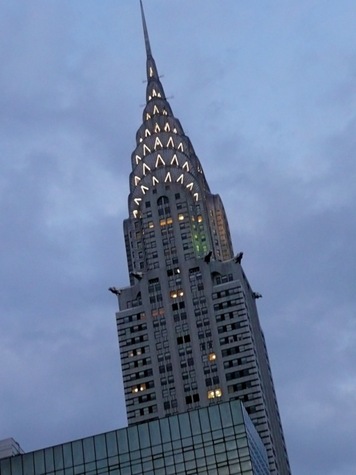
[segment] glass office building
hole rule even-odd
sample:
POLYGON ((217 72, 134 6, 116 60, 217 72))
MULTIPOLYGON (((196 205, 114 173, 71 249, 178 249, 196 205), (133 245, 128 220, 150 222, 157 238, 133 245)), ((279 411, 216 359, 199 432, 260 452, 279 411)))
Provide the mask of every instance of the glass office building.
POLYGON ((269 471, 266 451, 260 438, 240 401, 233 401, 140 424, 21 455, 14 456, 0 461, 0 475, 132 475, 136 474, 155 475, 183 474, 190 475, 196 474, 219 475, 237 474, 250 475, 269 475, 269 471))

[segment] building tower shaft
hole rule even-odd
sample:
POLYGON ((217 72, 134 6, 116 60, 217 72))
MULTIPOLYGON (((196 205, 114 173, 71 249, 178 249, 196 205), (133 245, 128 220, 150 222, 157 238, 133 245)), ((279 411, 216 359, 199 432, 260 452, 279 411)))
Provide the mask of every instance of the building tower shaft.
POLYGON ((242 253, 234 257, 228 222, 220 196, 211 193, 200 162, 178 119, 174 115, 165 95, 152 53, 142 3, 141 7, 146 53, 147 85, 143 121, 136 134, 136 146, 131 157, 130 192, 128 200, 129 216, 124 222, 124 230, 130 286, 120 291, 117 322, 123 373, 128 423, 135 424, 235 399, 241 399, 266 446, 271 474, 288 475, 290 471, 264 337, 259 323, 254 294, 241 266, 242 253))

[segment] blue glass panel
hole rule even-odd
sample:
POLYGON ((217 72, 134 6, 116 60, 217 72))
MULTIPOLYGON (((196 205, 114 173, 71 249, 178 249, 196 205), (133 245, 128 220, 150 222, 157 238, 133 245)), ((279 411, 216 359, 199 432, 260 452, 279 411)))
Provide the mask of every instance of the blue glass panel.
POLYGON ((219 405, 222 422, 222 426, 225 428, 230 427, 233 425, 233 422, 231 413, 230 404, 226 403, 227 404, 221 404, 219 405))
POLYGON ((73 466, 72 447, 70 443, 68 443, 63 445, 63 451, 64 467, 67 468, 71 467, 73 466))
POLYGON ((220 414, 219 407, 217 404, 216 406, 212 406, 208 408, 209 418, 210 416, 211 429, 214 430, 219 429, 222 427, 221 423, 221 419, 220 414))
POLYGON ((82 464, 84 462, 83 453, 82 442, 83 441, 80 440, 72 442, 72 447, 74 464, 75 466, 78 465, 82 464))
POLYGON ((84 459, 85 463, 91 462, 95 461, 95 457, 94 444, 93 437, 90 437, 83 439, 83 443, 84 459))
POLYGON ((118 442, 119 455, 120 454, 129 452, 127 435, 128 437, 128 432, 126 429, 117 432, 118 442))
POLYGON ((33 453, 31 453, 23 455, 23 470, 25 475, 34 475, 34 464, 33 453))
MULTIPOLYGON (((39 450, 39 451, 34 452, 34 459, 35 469, 35 473, 44 473, 45 471, 45 467, 44 452, 43 450, 39 450)), ((0 473, 2 473, 1 470, 0 473)))
POLYGON ((239 401, 233 401, 231 404, 231 408, 233 419, 234 426, 235 425, 239 425, 243 424, 244 419, 243 418, 241 404, 239 401))
POLYGON ((201 429, 200 424, 199 415, 197 411, 194 411, 189 413, 191 427, 192 433, 193 435, 197 435, 201 433, 201 429))
MULTIPOLYGON (((162 426, 162 423, 157 421, 153 421, 149 423, 149 428, 151 443, 152 446, 157 445, 162 443, 160 426, 162 426)), ((169 428, 168 430, 168 435, 169 433, 169 428)))
POLYGON ((159 422, 161 430, 161 434, 162 440, 163 443, 172 441, 170 433, 169 419, 167 418, 165 419, 161 419, 159 422))
MULTIPOLYGON (((117 439, 116 437, 117 433, 124 432, 122 431, 115 432, 117 431, 113 432, 110 432, 105 434, 106 439, 107 451, 109 457, 113 456, 118 454, 118 446, 117 439)), ((123 452, 125 451, 124 449, 123 452)))
POLYGON ((102 434, 94 437, 94 443, 95 447, 96 459, 99 460, 103 459, 107 457, 106 444, 105 436, 106 435, 102 434))
POLYGON ((148 424, 142 424, 138 426, 139 435, 140 447, 142 448, 146 448, 150 446, 150 436, 148 426, 148 424))
POLYGON ((129 444, 129 448, 130 452, 134 451, 139 449, 139 442, 137 426, 127 427, 127 433, 129 444))
POLYGON ((45 461, 46 471, 54 471, 54 465, 53 450, 52 448, 49 448, 45 449, 45 461))
POLYGON ((6 475, 10 475, 10 459, 5 459, 7 460, 0 460, 0 473, 6 475))
POLYGON ((210 422, 209 420, 207 408, 204 408, 199 410, 199 416, 202 433, 210 432, 210 422))
POLYGON ((63 456, 62 447, 61 445, 54 447, 54 462, 55 468, 56 470, 65 468, 64 467, 63 460, 63 456))
POLYGON ((183 438, 191 436, 190 420, 189 415, 188 413, 183 413, 182 415, 181 413, 178 419, 181 433, 181 438, 183 438))
POLYGON ((21 475, 23 474, 22 467, 22 457, 20 456, 18 457, 16 457, 12 458, 11 463, 12 472, 16 474, 17 475, 21 475))
POLYGON ((171 435, 171 439, 174 440, 179 440, 180 438, 180 433, 178 421, 178 417, 177 416, 173 416, 169 418, 170 429, 171 435))

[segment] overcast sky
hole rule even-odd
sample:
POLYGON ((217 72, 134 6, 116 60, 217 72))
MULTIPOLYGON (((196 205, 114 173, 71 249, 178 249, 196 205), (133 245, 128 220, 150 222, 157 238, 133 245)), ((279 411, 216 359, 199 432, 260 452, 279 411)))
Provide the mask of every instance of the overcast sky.
MULTIPOLYGON (((355 271, 356 257, 356 0, 144 0, 153 53, 172 107, 190 138, 203 165, 211 190, 221 195, 227 211, 236 252, 244 250, 243 265, 253 288, 264 296, 258 301, 261 323, 265 331, 293 475, 354 475, 356 471, 356 299, 355 271)), ((115 321, 116 300, 107 287, 129 285, 121 222, 127 217, 128 175, 145 96, 145 54, 138 0, 0 0, 0 239, 0 439, 12 436, 28 451, 125 426, 126 422, 115 321)))

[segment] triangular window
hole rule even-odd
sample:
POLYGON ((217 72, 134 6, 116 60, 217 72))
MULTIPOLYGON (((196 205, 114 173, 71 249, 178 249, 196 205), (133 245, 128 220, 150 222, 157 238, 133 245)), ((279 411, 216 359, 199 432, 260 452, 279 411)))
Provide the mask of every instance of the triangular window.
POLYGON ((186 161, 183 166, 183 170, 184 168, 188 173, 189 171, 189 166, 188 161, 186 161))
POLYGON ((163 159, 160 154, 157 154, 157 158, 156 160, 155 167, 158 168, 160 166, 165 166, 165 163, 163 159))
POLYGON ((137 186, 139 182, 140 180, 141 182, 141 178, 137 176, 134 177, 135 186, 137 186))
POLYGON ((184 150, 182 141, 178 146, 178 150, 182 151, 183 153, 184 150))
POLYGON ((141 201, 142 201, 142 198, 135 198, 134 200, 137 205, 139 206, 141 201))
POLYGON ((167 122, 164 127, 164 131, 166 132, 170 132, 170 126, 168 122, 167 122))
POLYGON ((179 166, 179 162, 178 161, 177 156, 178 155, 174 154, 172 159, 171 161, 171 165, 175 165, 179 166))
POLYGON ((136 164, 140 163, 138 162, 141 161, 141 157, 138 155, 136 155, 135 160, 136 160, 136 164))
POLYGON ((192 181, 191 183, 190 183, 185 187, 191 191, 192 190, 194 185, 192 181))
POLYGON ((170 147, 174 148, 174 144, 173 139, 174 138, 170 137, 167 143, 167 147, 169 148, 170 147))
POLYGON ((147 153, 151 153, 151 151, 149 147, 145 144, 143 146, 144 157, 147 153))
POLYGON ((170 182, 172 181, 170 172, 168 172, 166 176, 164 181, 167 182, 169 181, 170 182))
POLYGON ((152 178, 152 182, 153 186, 154 186, 159 183, 159 181, 154 175, 152 178))
POLYGON ((177 182, 178 182, 182 184, 183 184, 184 176, 184 174, 182 174, 178 177, 177 182))
POLYGON ((141 185, 141 189, 144 195, 149 189, 149 188, 143 185, 141 185))
POLYGON ((145 132, 145 137, 151 136, 151 133, 149 129, 146 129, 145 132))
POLYGON ((154 104, 153 113, 154 114, 159 114, 159 110, 157 106, 155 105, 154 104))
POLYGON ((149 171, 147 172, 151 171, 150 167, 144 163, 143 166, 143 174, 146 175, 146 171, 149 171))
POLYGON ((155 130, 154 128, 155 133, 159 133, 161 130, 158 124, 156 122, 155 126, 155 130))
POLYGON ((198 193, 194 193, 194 195, 193 195, 196 201, 200 200, 199 199, 199 197, 198 193))
POLYGON ((155 151, 158 148, 163 148, 163 144, 162 143, 158 137, 156 137, 154 147, 155 151))

